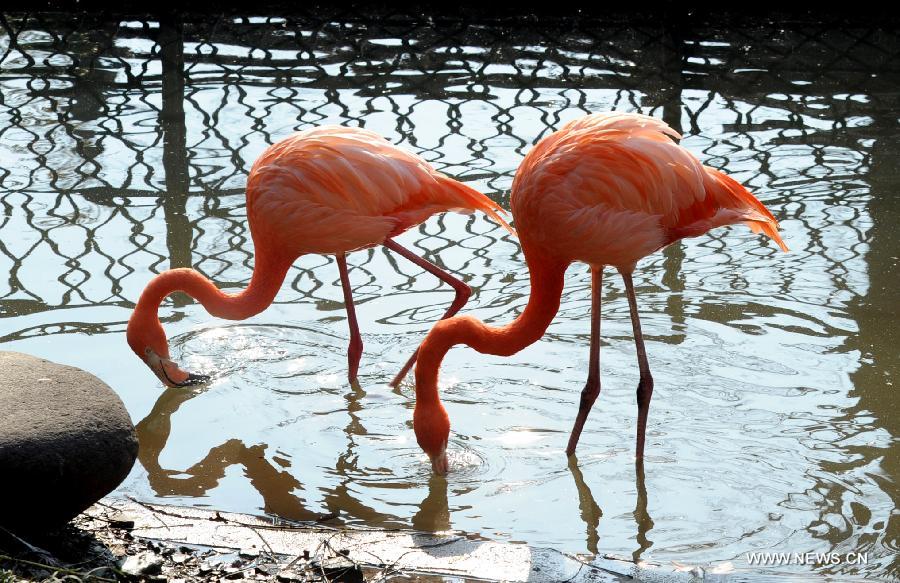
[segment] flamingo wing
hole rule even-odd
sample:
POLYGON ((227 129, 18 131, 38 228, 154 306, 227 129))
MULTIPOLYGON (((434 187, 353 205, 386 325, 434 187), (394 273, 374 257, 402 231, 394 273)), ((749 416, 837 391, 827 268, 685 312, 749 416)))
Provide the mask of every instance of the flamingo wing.
POLYGON ((639 259, 683 237, 699 235, 717 226, 745 221, 755 230, 761 230, 785 248, 777 232, 777 223, 768 210, 738 183, 718 171, 704 166, 688 151, 672 141, 678 134, 663 122, 646 116, 613 113, 587 116, 571 122, 546 140, 550 145, 539 144, 526 158, 514 184, 513 210, 519 229, 529 229, 570 259, 578 259, 596 265, 632 266, 639 259))
POLYGON ((269 148, 254 164, 248 180, 248 213, 252 224, 265 224, 269 236, 278 236, 280 244, 300 253, 338 253, 375 245, 423 221, 433 214, 450 210, 481 210, 508 228, 499 215, 502 209, 483 194, 436 171, 422 158, 394 146, 378 134, 358 128, 323 127, 294 134, 269 148))

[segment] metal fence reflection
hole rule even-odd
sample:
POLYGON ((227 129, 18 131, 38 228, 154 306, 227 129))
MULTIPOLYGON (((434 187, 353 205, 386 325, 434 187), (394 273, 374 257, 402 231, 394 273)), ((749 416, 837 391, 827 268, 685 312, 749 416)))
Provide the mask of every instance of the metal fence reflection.
MULTIPOLYGON (((78 303, 127 305, 134 300, 130 278, 138 262, 161 267, 196 264, 211 277, 246 279, 250 256, 240 196, 254 154, 291 130, 328 122, 368 126, 421 153, 438 167, 502 198, 518 161, 533 142, 574 112, 611 108, 637 109, 662 116, 691 135, 715 102, 734 114, 722 123, 733 139, 707 141, 701 152, 708 164, 736 169, 748 158, 758 159, 760 174, 749 181, 771 185, 780 179, 767 165, 768 152, 753 146, 757 132, 775 132, 768 145, 810 147, 808 118, 822 119, 832 147, 851 140, 860 157, 851 164, 864 167, 867 153, 856 144, 879 139, 863 121, 882 93, 888 99, 900 69, 900 39, 892 29, 824 28, 816 23, 795 24, 788 29, 748 26, 728 31, 682 22, 656 28, 582 18, 535 23, 467 22, 463 19, 426 20, 402 13, 378 21, 317 19, 314 15, 256 18, 213 17, 202 20, 131 21, 93 15, 7 14, 0 21, 0 84, 0 147, 5 163, 0 170, 5 233, 12 222, 30 243, 3 241, 0 254, 12 274, 0 294, 18 312, 78 303), (42 276, 57 279, 54 295, 32 285, 22 270, 31 261, 40 261, 42 276), (754 123, 771 107, 791 111, 790 121, 754 123), (96 242, 128 232, 129 244, 103 247, 96 242), (161 218, 167 227, 164 235, 147 226, 161 218), (50 205, 46 219, 34 210, 50 205), (188 209, 203 206, 202 219, 188 209)), ((827 159, 830 146, 812 146, 813 157, 827 159)), ((677 249, 669 254, 673 284, 678 262, 677 249)), ((820 178, 827 165, 816 165, 808 178, 820 178)))
MULTIPOLYGON (((757 191, 784 219, 800 223, 792 270, 779 273, 783 294, 802 299, 804 288, 822 283, 804 279, 811 269, 832 283, 829 294, 846 296, 853 262, 864 257, 872 279, 867 292, 840 300, 860 323, 860 335, 849 346, 871 355, 855 375, 869 379, 897 366, 896 350, 886 350, 873 307, 887 312, 896 271, 895 204, 879 199, 897 151, 897 88, 900 84, 900 31, 889 26, 831 26, 799 19, 779 26, 759 21, 740 22, 726 30, 681 13, 660 25, 585 16, 533 20, 426 18, 400 11, 375 20, 353 15, 312 13, 257 18, 216 15, 188 19, 134 20, 97 14, 11 13, 0 15, 0 274, 0 317, 48 312, 74 306, 132 306, 150 271, 192 265, 224 285, 240 285, 250 277, 253 255, 243 207, 243 185, 254 158, 263 148, 296 129, 329 123, 365 126, 422 155, 442 171, 474 184, 503 204, 516 167, 533 142, 579 113, 610 109, 637 110, 662 117, 686 135, 692 149, 708 165, 724 168, 757 191)), ((481 220, 469 220, 464 237, 447 237, 441 219, 420 227, 419 249, 434 254, 456 245, 467 249, 461 272, 479 273, 474 288, 503 288, 511 311, 526 282, 504 273, 466 269, 470 262, 489 262, 484 250, 504 235, 481 220)), ((661 282, 670 292, 665 310, 674 332, 665 342, 678 342, 685 323, 681 246, 665 250, 661 282)), ((278 303, 318 299, 322 282, 298 269, 278 303)), ((80 330, 107 331, 106 325, 64 322, 0 335, 0 342, 80 330)), ((859 406, 895 428, 891 399, 861 391, 859 406)), ((354 278, 366 296, 383 286, 367 268, 372 251, 354 261, 354 278)), ((697 243, 730 257, 720 231, 697 243)), ((743 253, 748 264, 772 250, 762 246, 743 253)), ((412 313, 409 318, 433 321, 437 315, 412 313)), ((884 456, 896 467, 896 446, 884 456)), ((836 545, 842 533, 835 530, 828 535, 836 545)), ((726 309, 708 302, 700 310, 726 309)), ((745 286, 735 272, 733 286, 745 286)))

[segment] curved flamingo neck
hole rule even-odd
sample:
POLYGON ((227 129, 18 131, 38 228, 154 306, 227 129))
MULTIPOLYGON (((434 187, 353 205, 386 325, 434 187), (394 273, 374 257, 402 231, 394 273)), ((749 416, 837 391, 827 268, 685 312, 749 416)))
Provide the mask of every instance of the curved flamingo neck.
POLYGON ((531 290, 528 302, 523 312, 511 323, 498 327, 489 326, 471 316, 459 316, 438 322, 429 333, 420 347, 415 371, 416 385, 416 408, 426 412, 433 409, 443 411, 438 392, 438 375, 440 365, 445 355, 454 345, 465 344, 482 353, 504 356, 513 355, 541 338, 558 311, 564 284, 564 275, 569 262, 549 258, 536 250, 529 250, 523 240, 523 248, 530 273, 531 290))
POLYGON ((261 312, 271 304, 280 288, 294 259, 271 253, 257 247, 252 278, 247 288, 237 293, 227 293, 218 288, 206 277, 193 269, 181 268, 166 271, 153 278, 142 293, 135 309, 135 314, 140 314, 146 317, 151 314, 158 320, 158 308, 164 298, 176 291, 182 291, 201 303, 212 316, 233 320, 245 319, 261 312))

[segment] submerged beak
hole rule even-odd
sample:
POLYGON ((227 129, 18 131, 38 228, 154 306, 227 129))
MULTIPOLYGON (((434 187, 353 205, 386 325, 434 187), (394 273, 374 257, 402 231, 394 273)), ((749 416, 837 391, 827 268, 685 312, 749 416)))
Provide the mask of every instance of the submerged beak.
POLYGON ((449 468, 449 464, 446 452, 446 444, 438 455, 431 457, 431 460, 434 473, 441 476, 445 476, 448 472, 449 468))
POLYGON ((147 349, 145 361, 151 369, 166 386, 176 388, 191 386, 200 384, 210 381, 209 375, 204 375, 189 373, 181 369, 175 362, 170 359, 161 357, 150 349, 147 349))

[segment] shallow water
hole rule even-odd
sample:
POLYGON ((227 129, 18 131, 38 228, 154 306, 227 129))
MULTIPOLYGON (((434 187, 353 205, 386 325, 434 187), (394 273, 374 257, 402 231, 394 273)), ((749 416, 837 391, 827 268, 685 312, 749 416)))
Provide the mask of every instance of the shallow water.
MULTIPOLYGON (((434 530, 457 529, 490 539, 524 542, 588 555, 609 553, 688 565, 730 563, 755 573, 898 577, 897 453, 894 381, 900 362, 897 332, 898 196, 898 37, 890 31, 797 24, 787 30, 758 25, 726 32, 698 24, 684 29, 631 28, 627 23, 552 22, 527 27, 390 19, 374 23, 298 17, 242 20, 223 17, 180 23, 7 14, 0 35, 0 273, 0 348, 27 352, 90 370, 117 390, 137 423, 141 444, 140 462, 118 492, 144 500, 310 519, 337 513, 339 523, 434 530), (455 348, 442 366, 442 395, 452 419, 450 480, 433 477, 412 433, 412 380, 395 391, 386 385, 453 298, 451 289, 379 247, 349 257, 365 348, 358 387, 345 383, 347 326, 336 265, 331 257, 309 256, 298 259, 273 307, 246 322, 217 321, 184 297, 171 298, 160 310, 175 360, 214 376, 208 387, 166 391, 126 346, 123 330, 137 296, 154 272, 190 264, 229 289, 246 285, 253 263, 242 190, 249 167, 264 147, 297 129, 328 123, 365 125, 508 205, 511 176, 530 144, 570 118, 607 109, 648 112, 683 130, 685 146, 750 187, 780 220, 789 254, 743 228, 725 228, 644 259, 634 277, 655 385, 644 468, 633 463, 637 369, 622 280, 609 270, 603 284, 602 392, 581 438, 576 464, 563 454, 587 370, 590 279, 585 266, 570 267, 560 312, 544 339, 508 360, 455 348), (752 551, 862 553, 868 563, 747 566, 752 551)), ((466 311, 494 324, 509 322, 524 307, 530 286, 518 244, 483 215, 434 217, 398 240, 465 280, 474 290, 466 311)))

